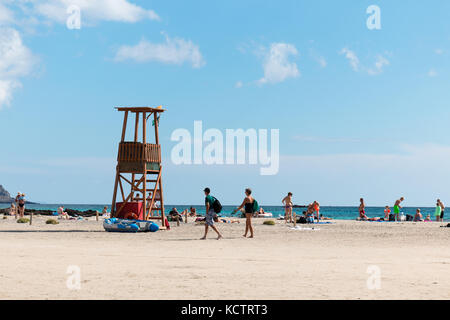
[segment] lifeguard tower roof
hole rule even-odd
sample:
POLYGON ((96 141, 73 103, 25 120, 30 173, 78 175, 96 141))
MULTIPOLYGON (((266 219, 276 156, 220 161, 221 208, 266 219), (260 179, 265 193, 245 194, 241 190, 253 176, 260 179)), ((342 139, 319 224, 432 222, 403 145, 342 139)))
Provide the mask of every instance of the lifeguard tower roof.
POLYGON ((120 106, 115 108, 119 111, 139 112, 163 112, 166 110, 162 109, 162 106, 156 108, 150 107, 124 107, 120 106))

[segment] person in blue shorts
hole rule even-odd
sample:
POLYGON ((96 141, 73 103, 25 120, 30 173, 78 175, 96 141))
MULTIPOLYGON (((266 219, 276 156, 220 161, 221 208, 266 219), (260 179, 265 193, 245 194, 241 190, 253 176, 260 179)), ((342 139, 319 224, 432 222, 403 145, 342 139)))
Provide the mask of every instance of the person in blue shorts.
POLYGON ((205 198, 206 213, 205 220, 205 231, 204 235, 201 239, 201 240, 205 240, 208 232, 209 227, 211 227, 217 234, 218 235, 217 240, 221 239, 222 237, 221 233, 218 230, 214 224, 214 219, 217 218, 217 214, 215 212, 213 208, 213 203, 214 203, 216 199, 212 196, 210 194, 210 189, 205 187, 204 192, 206 197, 205 198))

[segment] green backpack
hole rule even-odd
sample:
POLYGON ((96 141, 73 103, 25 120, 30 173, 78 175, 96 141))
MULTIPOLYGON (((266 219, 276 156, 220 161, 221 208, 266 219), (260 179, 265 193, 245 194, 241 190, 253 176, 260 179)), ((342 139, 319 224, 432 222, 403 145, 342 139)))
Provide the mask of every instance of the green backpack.
POLYGON ((258 212, 259 210, 259 206, 258 202, 254 199, 253 206, 253 212, 258 212))

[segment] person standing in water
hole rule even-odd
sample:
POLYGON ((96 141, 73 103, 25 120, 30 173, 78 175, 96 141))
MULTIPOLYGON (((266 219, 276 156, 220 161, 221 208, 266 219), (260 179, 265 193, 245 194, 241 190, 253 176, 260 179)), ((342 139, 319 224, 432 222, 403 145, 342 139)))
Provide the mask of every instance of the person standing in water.
POLYGON ((441 200, 439 199, 437 199, 437 201, 439 204, 441 208, 440 221, 443 222, 444 218, 444 213, 445 207, 441 200))
POLYGON ((403 200, 404 202, 404 197, 401 197, 401 198, 395 201, 394 208, 394 213, 396 221, 400 221, 400 209, 403 207, 400 205, 403 200))
POLYGON ((205 219, 205 228, 204 235, 201 239, 201 240, 205 240, 208 232, 208 228, 211 227, 217 234, 218 235, 217 240, 221 239, 222 237, 221 233, 218 230, 214 225, 214 218, 217 218, 217 215, 213 208, 213 205, 216 200, 213 196, 210 195, 210 191, 209 187, 204 189, 205 199, 206 212, 205 219))
POLYGON ((292 220, 292 210, 293 206, 292 199, 293 194, 290 191, 287 196, 284 199, 283 197, 282 203, 284 204, 285 208, 285 223, 287 223, 287 220, 289 216, 289 221, 291 224, 292 220))
POLYGON ((253 228, 251 222, 252 217, 254 213, 254 199, 251 195, 252 192, 250 188, 246 188, 248 189, 245 189, 245 195, 246 195, 241 205, 232 212, 235 213, 243 208, 245 209, 246 224, 244 237, 247 237, 247 234, 250 230, 250 237, 248 238, 253 238, 254 236, 253 228))

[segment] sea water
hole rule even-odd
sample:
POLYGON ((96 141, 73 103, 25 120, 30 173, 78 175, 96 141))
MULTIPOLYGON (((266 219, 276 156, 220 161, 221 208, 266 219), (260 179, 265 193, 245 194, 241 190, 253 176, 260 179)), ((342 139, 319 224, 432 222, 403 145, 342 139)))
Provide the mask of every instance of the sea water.
MULTIPOLYGON (((356 206, 320 206, 320 212, 323 216, 335 219, 350 220, 354 220, 359 216, 358 207, 356 206)), ((51 210, 56 212, 58 207, 62 205, 67 209, 72 209, 81 211, 92 210, 101 212, 106 205, 109 213, 111 205, 109 204, 26 204, 26 208, 40 210, 51 210)), ((166 215, 175 207, 180 213, 184 210, 192 207, 196 208, 198 214, 203 215, 205 212, 205 205, 167 205, 166 203, 165 208, 166 215)), ((384 217, 384 207, 365 207, 366 214, 369 218, 376 217, 384 217)), ((281 216, 284 216, 284 207, 280 206, 268 206, 260 205, 264 210, 266 212, 271 212, 274 218, 281 216)), ((220 215, 226 217, 238 216, 240 214, 232 214, 232 211, 237 207, 224 205, 220 215)), ((429 214, 432 220, 435 220, 434 211, 435 213, 435 207, 420 207, 424 219, 429 214)), ((400 210, 404 215, 408 214, 414 216, 416 211, 417 207, 405 207, 400 210)), ((294 208, 293 211, 297 214, 301 214, 307 208, 294 208)), ((0 204, 0 208, 6 208, 10 206, 7 204, 0 204)), ((444 219, 445 221, 449 220, 450 211, 444 219)), ((391 208, 392 214, 394 210, 391 208)))

